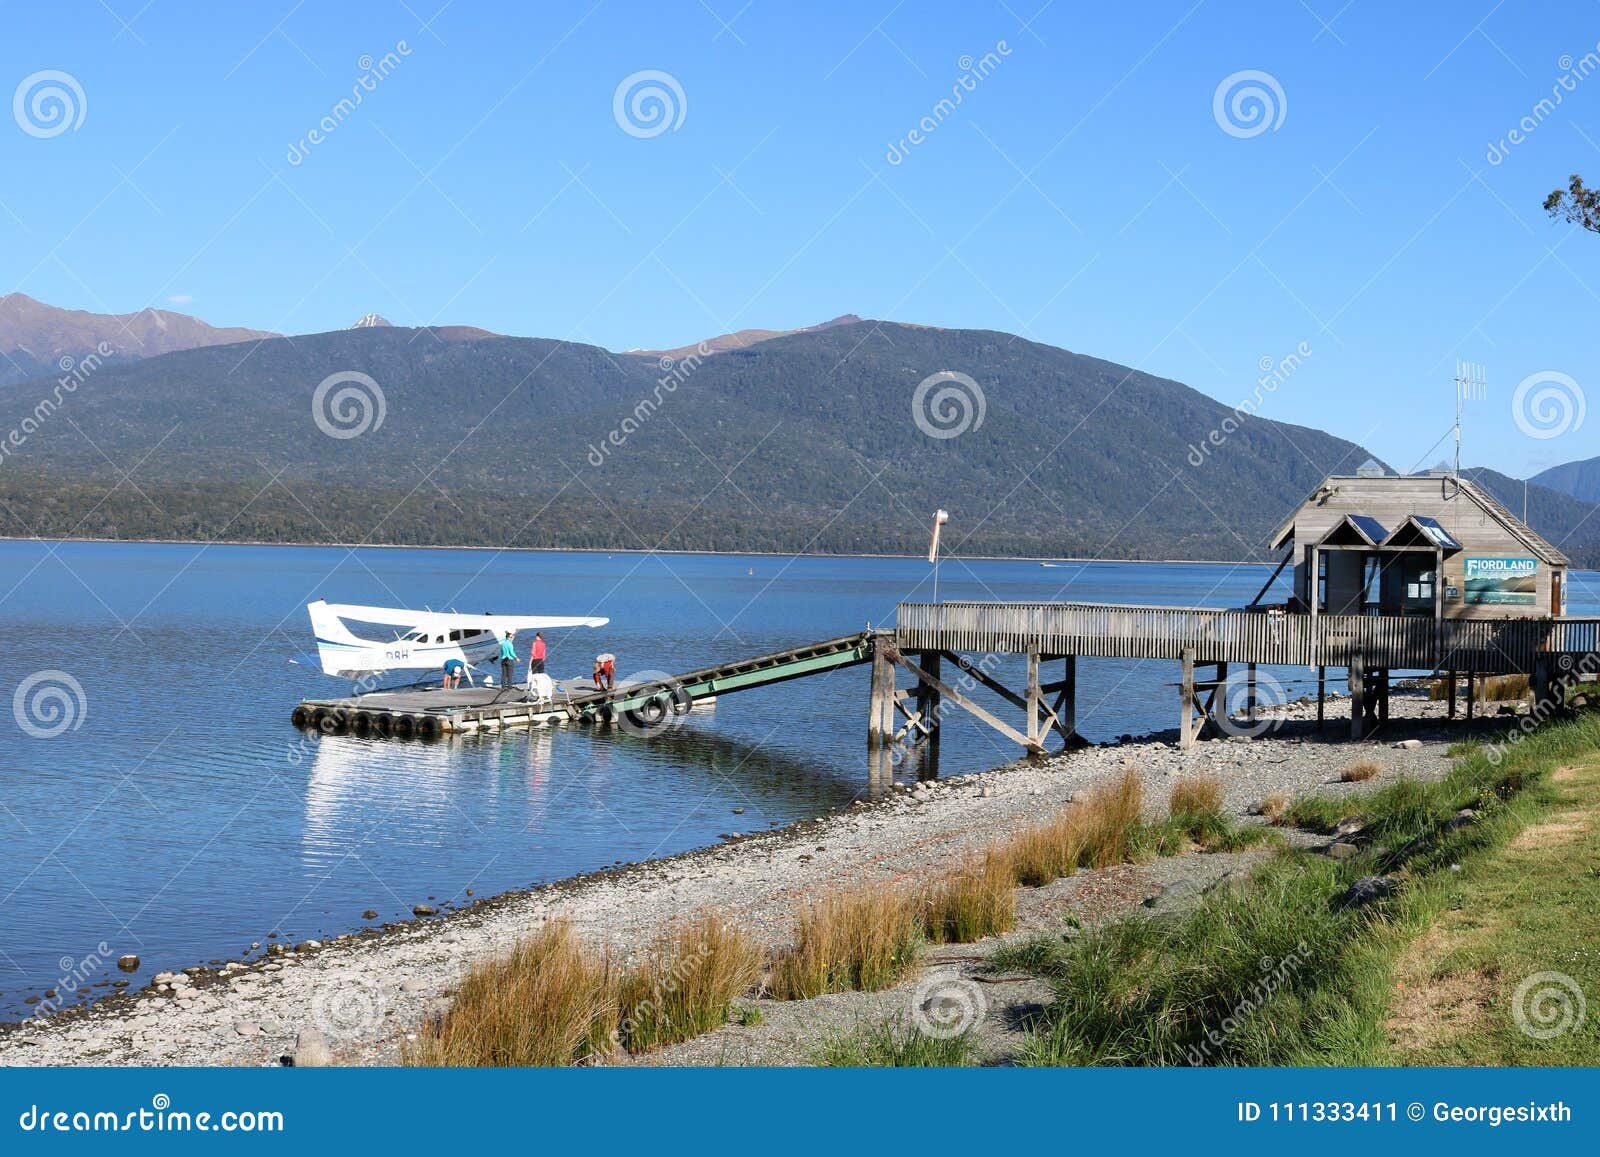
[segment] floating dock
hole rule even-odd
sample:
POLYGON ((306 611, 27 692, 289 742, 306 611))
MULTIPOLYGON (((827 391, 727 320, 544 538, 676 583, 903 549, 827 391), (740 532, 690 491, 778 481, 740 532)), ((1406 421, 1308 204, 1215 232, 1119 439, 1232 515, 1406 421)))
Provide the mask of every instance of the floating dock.
POLYGON ((719 696, 873 661, 874 640, 891 633, 868 631, 750 658, 728 662, 679 675, 649 675, 608 690, 581 689, 558 693, 552 700, 533 700, 522 686, 380 691, 349 697, 305 700, 293 710, 294 725, 330 733, 351 732, 361 735, 431 738, 449 734, 532 727, 565 722, 593 723, 626 720, 646 732, 719 696))

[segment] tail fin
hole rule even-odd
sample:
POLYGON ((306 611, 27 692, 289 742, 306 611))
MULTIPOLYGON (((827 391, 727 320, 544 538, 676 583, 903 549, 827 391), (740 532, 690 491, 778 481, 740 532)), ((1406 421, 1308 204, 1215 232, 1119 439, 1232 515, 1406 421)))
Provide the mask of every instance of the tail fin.
POLYGON ((325 600, 320 599, 306 605, 318 648, 318 653, 324 674, 337 675, 351 669, 348 664, 348 648, 366 648, 370 643, 354 635, 339 616, 330 610, 325 600))

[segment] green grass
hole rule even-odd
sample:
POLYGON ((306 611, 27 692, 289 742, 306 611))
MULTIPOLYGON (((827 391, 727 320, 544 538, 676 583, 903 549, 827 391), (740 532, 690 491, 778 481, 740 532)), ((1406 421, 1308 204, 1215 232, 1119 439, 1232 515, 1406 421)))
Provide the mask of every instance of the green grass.
POLYGON ((945 1039, 928 1036, 902 1020, 896 1019, 858 1028, 853 1032, 836 1035, 825 1042, 813 1055, 813 1063, 826 1067, 955 1067, 974 1064, 973 1048, 969 1033, 945 1039))
MULTIPOLYGON (((1020 1058, 1027 1064, 1372 1064, 1393 1061, 1389 1025, 1396 957, 1472 884, 1514 890, 1520 882, 1496 862, 1514 834, 1549 810, 1555 800, 1549 772, 1600 747, 1600 724, 1588 719, 1542 728, 1514 747, 1478 750, 1462 758, 1444 780, 1434 783, 1399 782, 1320 811, 1308 799, 1298 814, 1327 824, 1354 813, 1367 823, 1362 837, 1385 847, 1381 865, 1402 883, 1397 895, 1356 911, 1339 902, 1353 879, 1375 871, 1376 850, 1344 863, 1304 852, 1282 852, 1256 870, 1248 886, 1216 891, 1180 919, 1161 921, 1131 916, 1068 940, 1037 939, 1005 950, 995 966, 1034 972, 1050 980, 1055 996, 1020 1058), (1475 822, 1449 827, 1451 818, 1466 805, 1478 808, 1475 822)), ((1540 914, 1550 901, 1524 890, 1516 899, 1516 913, 1529 930, 1527 952, 1500 975, 1537 964, 1597 982, 1588 945, 1595 942, 1594 890, 1568 860, 1564 868, 1552 861, 1547 882, 1558 903, 1589 904, 1586 918, 1540 914)), ((1591 1036, 1575 1036, 1560 1052, 1540 1054, 1592 1065, 1600 1056, 1591 1036)), ((1475 959, 1470 951, 1445 960, 1441 968, 1466 968, 1475 959)), ((1452 1054, 1459 1058, 1507 1055, 1479 1046, 1452 1054)), ((1492 1039, 1522 1048, 1500 1020, 1492 1039)))
POLYGON ((1282 812, 1277 822, 1283 825, 1321 833, 1331 833, 1339 822, 1352 814, 1353 798, 1335 799, 1313 793, 1309 793, 1294 797, 1282 812))
POLYGON ((1509 804, 1495 822, 1522 829, 1521 837, 1464 862, 1460 873, 1442 873, 1418 903, 1418 917, 1432 917, 1427 936, 1397 951, 1389 1032, 1391 1052, 1402 1063, 1425 1065, 1595 1065, 1600 1058, 1600 1008, 1591 1006, 1583 1023, 1541 1039, 1522 1030, 1517 1021, 1518 988, 1528 982, 1521 1005, 1526 1022, 1541 1034, 1557 1029, 1576 1002, 1563 976, 1593 999, 1600 999, 1600 780, 1600 759, 1591 756, 1509 804), (1542 973, 1559 976, 1529 981, 1542 973))

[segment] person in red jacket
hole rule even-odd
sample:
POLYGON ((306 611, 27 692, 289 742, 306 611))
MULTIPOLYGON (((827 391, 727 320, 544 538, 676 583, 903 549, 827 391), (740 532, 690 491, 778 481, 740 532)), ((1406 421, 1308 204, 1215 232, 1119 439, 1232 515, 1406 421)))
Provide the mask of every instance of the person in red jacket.
POLYGON ((536 632, 530 651, 530 661, 529 675, 545 673, 546 666, 547 648, 542 632, 536 632))

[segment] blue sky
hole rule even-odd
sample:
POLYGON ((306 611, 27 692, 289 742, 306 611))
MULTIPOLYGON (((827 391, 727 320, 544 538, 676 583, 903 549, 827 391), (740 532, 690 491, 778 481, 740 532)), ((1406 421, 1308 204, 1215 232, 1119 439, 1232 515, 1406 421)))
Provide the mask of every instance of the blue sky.
POLYGON ((1520 474, 1600 452, 1600 413, 1554 437, 1532 438, 1513 419, 1513 391, 1529 374, 1565 373, 1578 390, 1594 387, 1600 238, 1548 220, 1539 204, 1573 170, 1600 180, 1600 75, 1578 75, 1600 60, 1600 4, 1385 4, 1375 0, 1094 6, 1037 0, 778 4, 773 0, 496 4, 432 0, 214 5, 138 0, 44 4, 1 3, 0 89, 11 93, 41 70, 67 72, 83 95, 66 131, 27 104, 0 129, 0 285, 59 305, 123 312, 155 304, 221 323, 304 333, 341 327, 372 310, 399 324, 454 323, 625 348, 676 345, 734 327, 796 327, 847 312, 894 320, 1003 330, 1179 379, 1231 405, 1251 396, 1263 361, 1311 350, 1259 412, 1360 440, 1401 468, 1415 466, 1450 425, 1455 359, 1487 366, 1488 395, 1467 408, 1465 459, 1520 474), (618 121, 613 103, 623 79, 650 69, 671 77, 672 126, 618 121), (1271 128, 1215 109, 1222 81, 1245 70, 1268 74, 1271 128), (335 109, 388 53, 392 62, 352 109, 335 109), (1527 117, 1534 126, 1520 143, 1498 146, 1527 117), (336 126, 314 145, 306 137, 326 117, 336 126), (1536 111, 1567 76, 1559 106, 1536 111), (960 104, 938 108, 966 76, 960 104))

